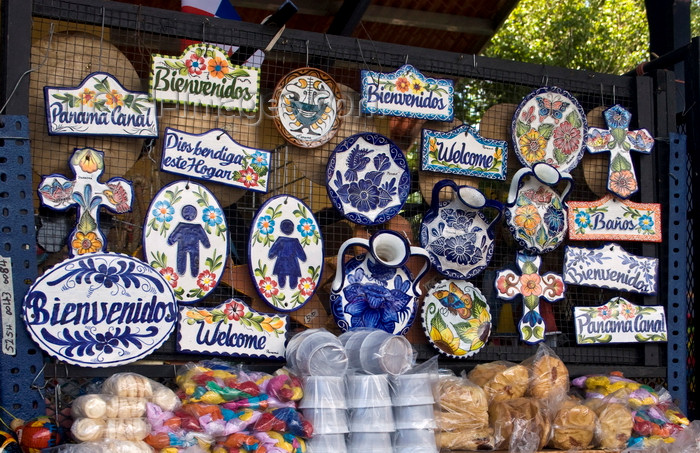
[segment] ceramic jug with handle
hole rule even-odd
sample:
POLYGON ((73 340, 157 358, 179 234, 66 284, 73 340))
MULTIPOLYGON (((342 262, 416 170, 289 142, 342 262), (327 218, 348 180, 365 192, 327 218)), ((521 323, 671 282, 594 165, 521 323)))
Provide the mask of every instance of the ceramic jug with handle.
POLYGON ((438 272, 448 277, 456 279, 468 279, 480 273, 488 266, 494 252, 494 227, 501 217, 504 209, 500 202, 487 199, 478 189, 468 186, 459 186, 454 181, 446 179, 438 182, 433 188, 430 208, 425 215, 421 225, 420 236, 421 245, 430 253, 431 262, 438 272), (439 201, 440 191, 444 188, 451 188, 455 196, 449 201, 439 201), (495 216, 489 221, 483 212, 488 208, 495 210, 495 216))
POLYGON ((350 238, 342 244, 338 253, 338 264, 331 290, 331 310, 338 326, 344 331, 361 327, 378 328, 393 334, 406 334, 416 315, 417 300, 421 294, 419 282, 429 269, 430 258, 426 250, 420 247, 410 246, 409 242, 396 231, 382 230, 371 236, 369 240, 361 238, 350 238), (414 279, 406 264, 411 255, 425 258, 425 263, 414 279), (345 262, 343 257, 348 249, 355 246, 366 249, 367 253, 356 256, 345 262))
POLYGON ((507 225, 513 236, 522 248, 530 254, 544 254, 553 250, 565 239, 567 228, 567 213, 565 201, 572 187, 572 178, 569 173, 559 171, 551 165, 544 163, 537 163, 531 168, 525 167, 516 172, 511 183, 506 206, 505 216, 507 225), (557 189, 561 182, 564 186, 560 193, 557 189))

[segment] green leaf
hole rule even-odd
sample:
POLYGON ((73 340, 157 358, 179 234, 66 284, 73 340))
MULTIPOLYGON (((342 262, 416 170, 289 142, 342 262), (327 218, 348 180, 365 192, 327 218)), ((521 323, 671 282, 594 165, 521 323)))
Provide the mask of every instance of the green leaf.
POLYGON ((438 312, 433 319, 431 321, 431 327, 437 329, 435 330, 441 331, 445 329, 447 327, 442 317, 438 312))
POLYGON ((89 211, 85 211, 81 216, 80 220, 77 226, 77 230, 85 234, 96 230, 97 226, 96 222, 90 214, 89 211))
POLYGON ((538 131, 542 137, 548 140, 550 139, 553 133, 554 128, 554 124, 548 123, 544 123, 539 126, 538 131))
POLYGON ((559 164, 566 162, 569 157, 569 156, 564 153, 558 148, 554 148, 554 156, 556 160, 559 164))
POLYGON ((533 331, 535 339, 544 339, 544 327, 539 325, 534 327, 534 331, 533 331))
POLYGON ((547 235, 545 231, 545 228, 541 227, 538 230, 536 237, 536 241, 539 245, 544 246, 547 242, 547 235))
POLYGON ((574 128, 578 128, 582 127, 582 122, 580 116, 577 111, 578 110, 574 109, 566 116, 566 121, 568 121, 574 128))
POLYGON ((516 135, 519 137, 526 134, 530 130, 530 126, 528 124, 518 120, 516 123, 516 135))
POLYGON ((533 333, 531 328, 528 326, 523 326, 521 329, 521 331, 523 339, 527 341, 528 340, 531 338, 533 333))
POLYGON ((525 260, 522 266, 522 273, 525 274, 532 274, 537 273, 538 269, 537 267, 532 260, 525 260))
POLYGON ((619 128, 615 128, 610 131, 613 137, 616 144, 621 145, 626 141, 626 130, 619 128))
POLYGON ((461 323, 455 324, 453 326, 457 334, 462 341, 466 343, 471 343, 474 339, 473 335, 472 337, 468 336, 468 331, 471 327, 470 323, 465 322, 461 323))
POLYGON ((630 162, 626 159, 621 154, 617 154, 613 159, 611 163, 611 170, 614 172, 624 171, 628 171, 632 169, 630 162))
POLYGON ((239 68, 238 68, 230 72, 230 76, 234 78, 241 77, 246 77, 250 75, 249 72, 243 69, 239 68))

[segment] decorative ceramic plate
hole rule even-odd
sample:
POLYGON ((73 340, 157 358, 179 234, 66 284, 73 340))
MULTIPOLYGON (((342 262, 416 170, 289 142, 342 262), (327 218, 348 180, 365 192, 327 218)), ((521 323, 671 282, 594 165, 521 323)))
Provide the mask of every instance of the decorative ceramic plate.
POLYGON ((449 357, 464 359, 475 354, 486 345, 491 331, 491 316, 489 307, 483 294, 469 282, 448 279, 441 281, 428 292, 424 300, 422 314, 422 324, 430 343, 441 353, 449 357))
POLYGON ((545 162, 564 172, 569 172, 574 169, 581 159, 584 152, 584 138, 587 132, 587 121, 585 113, 576 99, 568 92, 557 87, 543 87, 534 91, 524 98, 516 110, 512 122, 512 136, 515 154, 524 166, 530 167, 539 162, 545 162))
POLYGON ((227 224, 222 208, 213 194, 204 186, 191 181, 178 181, 163 187, 153 199, 144 222, 144 259, 166 279, 174 290, 177 300, 184 303, 191 303, 202 299, 214 290, 221 279, 229 249, 227 224))
POLYGON ((333 204, 346 218, 355 223, 366 225, 372 225, 384 223, 399 213, 408 196, 410 188, 410 175, 407 162, 403 152, 388 138, 378 133, 363 133, 349 136, 337 146, 329 159, 326 172, 326 183, 329 196, 333 204))
POLYGON ((280 134, 289 142, 302 148, 314 148, 322 145, 330 140, 336 133, 339 127, 344 110, 341 101, 342 95, 335 81, 326 73, 320 70, 306 67, 295 70, 286 75, 278 82, 273 95, 271 106, 274 122, 280 134))
POLYGON ((23 308, 23 317, 30 335, 42 349, 52 356, 71 364, 86 367, 108 367, 127 364, 145 357, 159 347, 170 335, 177 319, 177 304, 172 290, 163 276, 143 262, 129 256, 112 253, 91 253, 63 261, 50 269, 36 280, 25 297, 23 308))
POLYGON ((279 195, 269 199, 261 206, 253 220, 249 242, 249 269, 257 290, 262 299, 272 307, 281 311, 291 311, 299 309, 313 296, 319 283, 324 262, 323 242, 318 223, 309 207, 301 200, 289 195, 279 195))

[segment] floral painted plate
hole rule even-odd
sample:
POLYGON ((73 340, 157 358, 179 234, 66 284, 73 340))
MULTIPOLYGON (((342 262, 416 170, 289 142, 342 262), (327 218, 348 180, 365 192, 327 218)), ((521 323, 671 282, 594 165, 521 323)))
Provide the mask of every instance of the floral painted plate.
POLYGON ((346 218, 355 223, 365 225, 374 225, 384 223, 399 213, 408 196, 410 188, 410 175, 407 162, 403 152, 388 138, 378 133, 363 133, 349 136, 339 144, 329 158, 326 173, 326 183, 329 196, 333 204, 346 218))
POLYGON ((464 359, 477 353, 486 345, 491 331, 491 316, 489 307, 483 294, 469 282, 448 279, 441 281, 428 292, 424 300, 422 314, 422 324, 430 343, 442 354, 452 358, 464 359))
POLYGON ((515 111, 512 122, 512 136, 515 154, 524 166, 529 167, 541 162, 547 163, 562 172, 570 172, 577 166, 584 153, 584 138, 587 132, 587 119, 582 107, 570 93, 557 87, 542 87, 526 96, 515 111))

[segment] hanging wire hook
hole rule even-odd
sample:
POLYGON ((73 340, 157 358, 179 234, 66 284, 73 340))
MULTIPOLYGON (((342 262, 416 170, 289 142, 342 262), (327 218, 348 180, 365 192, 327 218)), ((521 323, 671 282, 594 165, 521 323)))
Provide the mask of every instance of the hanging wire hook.
POLYGON ((614 106, 616 103, 616 87, 614 84, 612 87, 613 103, 614 106))
POLYGON ((408 61, 409 55, 407 54, 406 53, 404 65, 408 65, 408 61))
POLYGON ((102 71, 101 70, 102 59, 103 51, 103 44, 104 34, 105 24, 106 8, 102 6, 102 19, 101 23, 100 42, 100 48, 98 64, 98 72, 102 71))
POLYGON ((309 40, 306 40, 305 44, 306 46, 306 67, 310 66, 309 65, 309 40))
POLYGON ((324 37, 327 44, 330 50, 332 51, 334 50, 331 45, 329 41, 328 36, 327 34, 324 34, 324 37))
POLYGON ((366 68, 369 69, 369 67, 364 57, 360 43, 360 41, 358 37, 356 40, 361 58, 366 68))
POLYGON ((601 104, 603 106, 605 106, 604 95, 604 87, 602 81, 600 85, 601 104))

